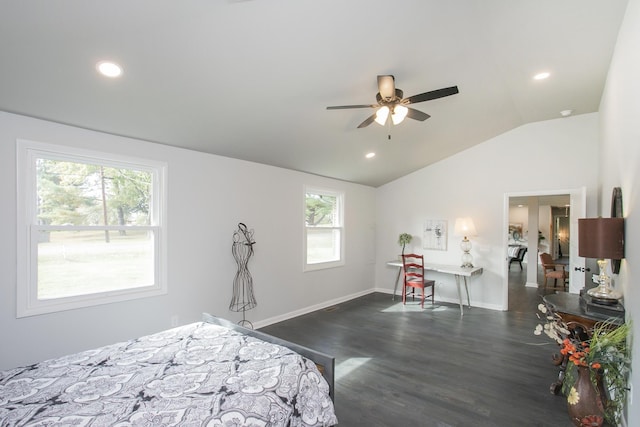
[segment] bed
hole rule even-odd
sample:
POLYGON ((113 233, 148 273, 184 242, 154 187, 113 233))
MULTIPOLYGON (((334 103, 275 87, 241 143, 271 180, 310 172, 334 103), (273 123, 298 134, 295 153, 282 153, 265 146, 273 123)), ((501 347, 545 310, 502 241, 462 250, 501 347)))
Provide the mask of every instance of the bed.
POLYGON ((334 358, 254 330, 246 329, 220 318, 205 314, 202 321, 135 339, 23 367, 0 372, 0 426, 208 426, 329 426, 337 424, 333 403, 333 378, 334 358))

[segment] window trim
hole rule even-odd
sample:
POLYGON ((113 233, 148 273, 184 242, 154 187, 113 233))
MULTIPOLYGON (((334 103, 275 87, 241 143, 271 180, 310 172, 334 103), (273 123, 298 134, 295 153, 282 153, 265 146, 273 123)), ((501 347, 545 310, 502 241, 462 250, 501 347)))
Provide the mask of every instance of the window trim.
POLYGON ((346 196, 344 191, 315 186, 305 185, 303 189, 303 208, 302 215, 303 237, 303 272, 314 271, 338 267, 345 265, 345 202, 346 196), (340 231, 340 252, 339 259, 335 261, 320 262, 311 264, 307 263, 307 242, 308 240, 307 231, 309 227, 306 224, 306 193, 329 195, 337 197, 340 222, 340 226, 330 227, 326 229, 336 229, 340 231))
POLYGON ((39 142, 18 138, 16 142, 17 202, 17 249, 16 314, 17 318, 87 307, 167 294, 167 225, 167 163, 159 161, 62 145, 39 142), (138 226, 74 226, 74 230, 119 230, 124 228, 128 230, 143 229, 152 231, 154 240, 154 283, 149 286, 52 299, 37 300, 37 281, 38 231, 68 229, 64 226, 37 225, 35 159, 42 158, 97 164, 113 167, 125 167, 151 172, 153 184, 152 188, 150 225, 138 226))

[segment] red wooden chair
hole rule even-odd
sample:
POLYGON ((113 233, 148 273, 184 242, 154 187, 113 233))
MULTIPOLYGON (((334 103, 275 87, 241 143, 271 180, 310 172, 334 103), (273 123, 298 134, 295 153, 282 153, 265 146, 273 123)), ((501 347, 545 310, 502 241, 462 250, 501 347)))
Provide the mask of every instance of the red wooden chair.
POLYGON ((421 307, 424 308, 425 292, 425 287, 431 287, 431 293, 430 295, 432 304, 434 303, 435 285, 435 280, 425 280, 424 273, 424 259, 423 255, 413 254, 402 254, 403 266, 403 285, 402 298, 403 304, 406 304, 406 298, 409 287, 411 290, 413 299, 415 299, 415 289, 422 289, 421 298, 421 307))

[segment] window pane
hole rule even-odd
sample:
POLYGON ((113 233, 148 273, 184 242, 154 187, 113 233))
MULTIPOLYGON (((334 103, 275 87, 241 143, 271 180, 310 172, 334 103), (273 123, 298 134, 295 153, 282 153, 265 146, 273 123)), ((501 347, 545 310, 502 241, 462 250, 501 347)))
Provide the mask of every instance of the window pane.
POLYGON ((121 168, 106 167, 101 165, 39 158, 36 163, 38 223, 46 225, 74 225, 78 226, 103 225, 150 225, 149 211, 152 176, 151 172, 121 168))
POLYGON ((307 264, 314 264, 324 262, 336 261, 340 259, 340 230, 323 228, 311 228, 307 228, 307 264))
POLYGON ((38 268, 37 299, 52 299, 149 286, 154 285, 154 242, 152 230, 108 231, 108 239, 104 231, 61 231, 41 232, 38 247, 38 268))
POLYGON ((330 227, 339 226, 340 219, 338 216, 337 196, 322 194, 318 194, 306 193, 306 225, 309 227, 330 227))

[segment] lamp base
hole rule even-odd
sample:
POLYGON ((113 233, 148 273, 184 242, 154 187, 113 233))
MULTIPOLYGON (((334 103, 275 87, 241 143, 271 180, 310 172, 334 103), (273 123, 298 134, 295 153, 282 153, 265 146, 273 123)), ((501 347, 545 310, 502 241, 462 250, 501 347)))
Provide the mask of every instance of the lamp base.
POLYGON ((471 242, 468 240, 466 236, 465 237, 463 241, 462 241, 460 246, 463 251, 463 253, 461 259, 462 264, 461 265, 462 268, 472 268, 474 267, 472 263, 473 259, 472 255, 470 253, 471 246, 471 242))
POLYGON ((597 302, 591 297, 585 293, 580 296, 580 307, 588 314, 605 316, 607 318, 612 318, 624 322, 625 310, 618 300, 613 305, 610 301, 605 304, 597 302))
POLYGON ((612 289, 610 285, 611 281, 610 277, 606 273, 607 260, 601 259, 597 261, 600 271, 598 282, 599 286, 588 290, 587 294, 592 297, 594 301, 603 304, 615 304, 623 296, 618 292, 612 289))
POLYGON ((602 304, 606 304, 615 305, 621 297, 619 293, 604 286, 601 285, 594 288, 588 290, 587 293, 592 298, 594 302, 602 304))
POLYGON ((474 267, 472 263, 473 258, 471 254, 468 252, 464 252, 462 255, 461 260, 462 264, 461 265, 462 268, 472 268, 474 267))

